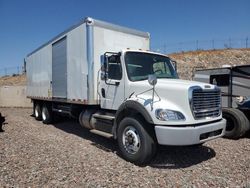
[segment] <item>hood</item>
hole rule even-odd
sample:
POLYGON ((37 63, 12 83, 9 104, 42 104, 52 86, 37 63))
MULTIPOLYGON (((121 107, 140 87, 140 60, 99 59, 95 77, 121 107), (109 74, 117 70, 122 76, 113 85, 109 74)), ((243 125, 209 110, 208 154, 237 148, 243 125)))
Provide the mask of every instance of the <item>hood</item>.
MULTIPOLYGON (((153 92, 150 90, 152 87, 147 80, 132 82, 129 85, 127 96, 131 95, 133 93, 131 100, 135 100, 139 102, 147 109, 149 113, 154 113, 156 109, 168 109, 178 111, 182 113, 186 118, 186 123, 191 124, 195 122, 201 123, 205 120, 194 121, 192 113, 190 107, 190 102, 189 89, 192 87, 198 87, 209 90, 213 90, 216 86, 199 82, 193 81, 189 81, 177 79, 157 79, 157 83, 155 86, 155 92, 153 104, 153 109, 151 108, 153 92)), ((153 120, 159 124, 165 123, 167 122, 160 122, 156 119, 153 120)), ((184 122, 175 122, 180 124, 184 122)))
MULTIPOLYGON (((166 94, 170 92, 182 92, 180 91, 188 92, 188 90, 190 87, 197 86, 203 89, 214 89, 216 86, 209 84, 199 82, 195 81, 191 81, 178 79, 157 79, 157 83, 155 86, 156 93, 157 92, 159 92, 165 95, 166 94)), ((131 93, 135 91, 135 95, 138 91, 140 93, 149 89, 153 87, 150 85, 149 84, 147 80, 142 80, 144 81, 131 82, 129 90, 131 93)))

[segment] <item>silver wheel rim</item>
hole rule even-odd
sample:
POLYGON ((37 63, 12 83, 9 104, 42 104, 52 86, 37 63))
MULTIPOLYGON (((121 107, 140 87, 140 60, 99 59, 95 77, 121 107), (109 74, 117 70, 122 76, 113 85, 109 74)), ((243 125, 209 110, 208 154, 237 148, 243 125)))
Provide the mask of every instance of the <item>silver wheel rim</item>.
POLYGON ((46 115, 43 109, 42 112, 42 119, 45 120, 46 120, 46 115))
POLYGON ((38 111, 39 110, 35 109, 35 117, 38 117, 39 116, 38 111))
POLYGON ((140 149, 141 143, 139 134, 137 130, 132 126, 129 126, 125 128, 122 135, 122 139, 123 145, 126 151, 131 154, 135 154, 140 149))

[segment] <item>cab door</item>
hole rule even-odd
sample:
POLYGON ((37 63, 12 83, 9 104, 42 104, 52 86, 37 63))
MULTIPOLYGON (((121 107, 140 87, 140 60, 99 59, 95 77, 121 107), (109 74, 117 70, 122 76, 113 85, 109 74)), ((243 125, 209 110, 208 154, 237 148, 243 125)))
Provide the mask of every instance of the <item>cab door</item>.
POLYGON ((121 62, 121 57, 120 53, 116 53, 109 52, 105 53, 101 67, 100 80, 99 94, 101 99, 101 107, 104 109, 108 109, 117 110, 124 100, 125 93, 124 90, 124 78, 123 80, 124 75, 123 71, 124 69, 121 62))

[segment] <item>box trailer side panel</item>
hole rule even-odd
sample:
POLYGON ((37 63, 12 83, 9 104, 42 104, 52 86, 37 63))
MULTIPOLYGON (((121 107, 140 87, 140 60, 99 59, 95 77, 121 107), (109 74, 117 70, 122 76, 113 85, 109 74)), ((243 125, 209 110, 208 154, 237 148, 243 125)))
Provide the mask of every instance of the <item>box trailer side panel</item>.
POLYGON ((67 90, 67 98, 68 100, 72 100, 81 101, 88 100, 88 96, 87 92, 88 90, 87 83, 88 69, 87 56, 86 35, 86 24, 84 24, 80 26, 71 31, 67 34, 67 81, 68 85, 67 90))
POLYGON ((52 47, 51 45, 47 45, 38 51, 32 54, 26 58, 27 79, 27 96, 33 98, 46 98, 51 97, 52 87, 51 89, 52 71, 52 47))
POLYGON ((26 58, 27 66, 28 90, 28 97, 35 98, 44 98, 48 99, 57 98, 63 99, 71 101, 83 101, 88 99, 87 92, 87 84, 88 66, 86 57, 87 52, 86 45, 86 24, 82 24, 77 27, 73 29, 61 36, 55 39, 49 43, 33 53, 26 58))
MULTIPOLYGON (((246 66, 241 66, 233 67, 232 70, 232 95, 235 96, 244 96, 249 97, 250 95, 250 65, 246 66)), ((235 107, 239 107, 238 106, 236 102, 236 98, 234 96, 232 99, 232 107, 237 108, 235 107)))

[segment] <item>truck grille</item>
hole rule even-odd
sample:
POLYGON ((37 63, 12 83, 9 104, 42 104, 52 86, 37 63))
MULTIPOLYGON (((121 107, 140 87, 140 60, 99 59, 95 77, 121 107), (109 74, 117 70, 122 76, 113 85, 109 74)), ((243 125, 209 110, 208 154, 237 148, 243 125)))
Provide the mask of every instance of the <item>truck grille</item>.
POLYGON ((215 90, 209 90, 195 89, 193 90, 192 91, 192 100, 190 101, 191 103, 191 108, 195 119, 203 119, 208 118, 217 117, 221 115, 221 94, 219 89, 215 90))

